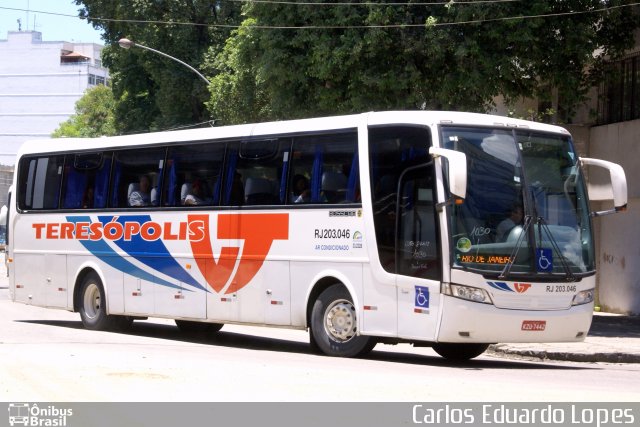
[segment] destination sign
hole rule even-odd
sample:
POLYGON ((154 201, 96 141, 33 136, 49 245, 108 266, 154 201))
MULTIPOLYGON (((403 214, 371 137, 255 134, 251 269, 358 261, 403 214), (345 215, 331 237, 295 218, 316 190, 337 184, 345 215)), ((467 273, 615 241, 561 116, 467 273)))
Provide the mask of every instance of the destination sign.
POLYGON ((464 263, 487 264, 495 264, 504 265, 510 262, 510 256, 491 255, 475 254, 477 255, 463 254, 457 256, 459 262, 464 263))

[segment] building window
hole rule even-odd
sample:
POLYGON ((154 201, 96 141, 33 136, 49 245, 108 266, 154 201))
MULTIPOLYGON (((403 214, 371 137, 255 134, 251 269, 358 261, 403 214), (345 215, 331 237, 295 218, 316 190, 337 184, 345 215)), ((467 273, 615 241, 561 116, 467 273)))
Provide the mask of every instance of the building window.
POLYGON ((93 74, 89 74, 88 77, 88 81, 89 85, 96 85, 96 76, 93 74))
POLYGON ((632 120, 640 118, 640 53, 633 56, 611 63, 606 73, 607 76, 604 82, 600 84, 598 95, 598 124, 606 124, 632 120))

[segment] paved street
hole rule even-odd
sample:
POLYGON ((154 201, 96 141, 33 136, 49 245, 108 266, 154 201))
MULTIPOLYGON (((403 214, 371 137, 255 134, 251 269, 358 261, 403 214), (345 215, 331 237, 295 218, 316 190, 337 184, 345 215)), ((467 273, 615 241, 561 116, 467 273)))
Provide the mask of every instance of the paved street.
POLYGON ((390 346, 379 345, 367 359, 337 359, 311 354, 305 332, 268 328, 260 328, 226 325, 216 337, 208 340, 190 339, 179 333, 172 321, 157 319, 135 323, 129 334, 83 330, 77 314, 11 303, 8 298, 7 279, 2 275, 0 282, 0 399, 6 401, 381 401, 640 401, 640 364, 622 364, 518 361, 487 355, 465 364, 452 364, 439 357, 429 349, 417 349, 407 345, 390 346))

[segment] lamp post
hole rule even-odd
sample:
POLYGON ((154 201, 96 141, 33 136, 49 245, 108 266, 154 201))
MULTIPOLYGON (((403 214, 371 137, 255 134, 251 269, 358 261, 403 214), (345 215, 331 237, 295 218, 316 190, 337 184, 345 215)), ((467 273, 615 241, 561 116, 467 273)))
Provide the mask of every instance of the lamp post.
POLYGON ((188 64, 174 57, 162 52, 152 48, 134 42, 126 38, 123 38, 118 41, 119 46, 125 49, 129 49, 132 47, 137 47, 148 50, 165 57, 175 61, 185 66, 198 75, 200 79, 204 81, 207 86, 210 84, 209 80, 197 70, 188 64))

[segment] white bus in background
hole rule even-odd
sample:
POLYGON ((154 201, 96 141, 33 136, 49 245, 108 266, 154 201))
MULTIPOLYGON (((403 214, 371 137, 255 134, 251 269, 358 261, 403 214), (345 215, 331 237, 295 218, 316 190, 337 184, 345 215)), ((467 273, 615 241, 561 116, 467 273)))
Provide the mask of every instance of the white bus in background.
POLYGON ((158 317, 175 319, 181 330, 217 331, 226 323, 265 325, 309 329, 312 347, 332 356, 363 355, 377 343, 407 343, 430 347, 446 358, 467 359, 481 354, 491 342, 583 341, 589 329, 593 310, 596 259, 591 217, 625 209, 627 201, 625 174, 617 164, 578 157, 568 132, 560 127, 481 114, 424 112, 388 112, 93 139, 61 139, 26 143, 19 152, 8 219, 8 259, 11 299, 18 302, 79 312, 84 326, 90 329, 125 328, 136 318, 158 317), (590 213, 582 165, 593 165, 608 172, 608 193, 613 202, 611 211, 590 213))

